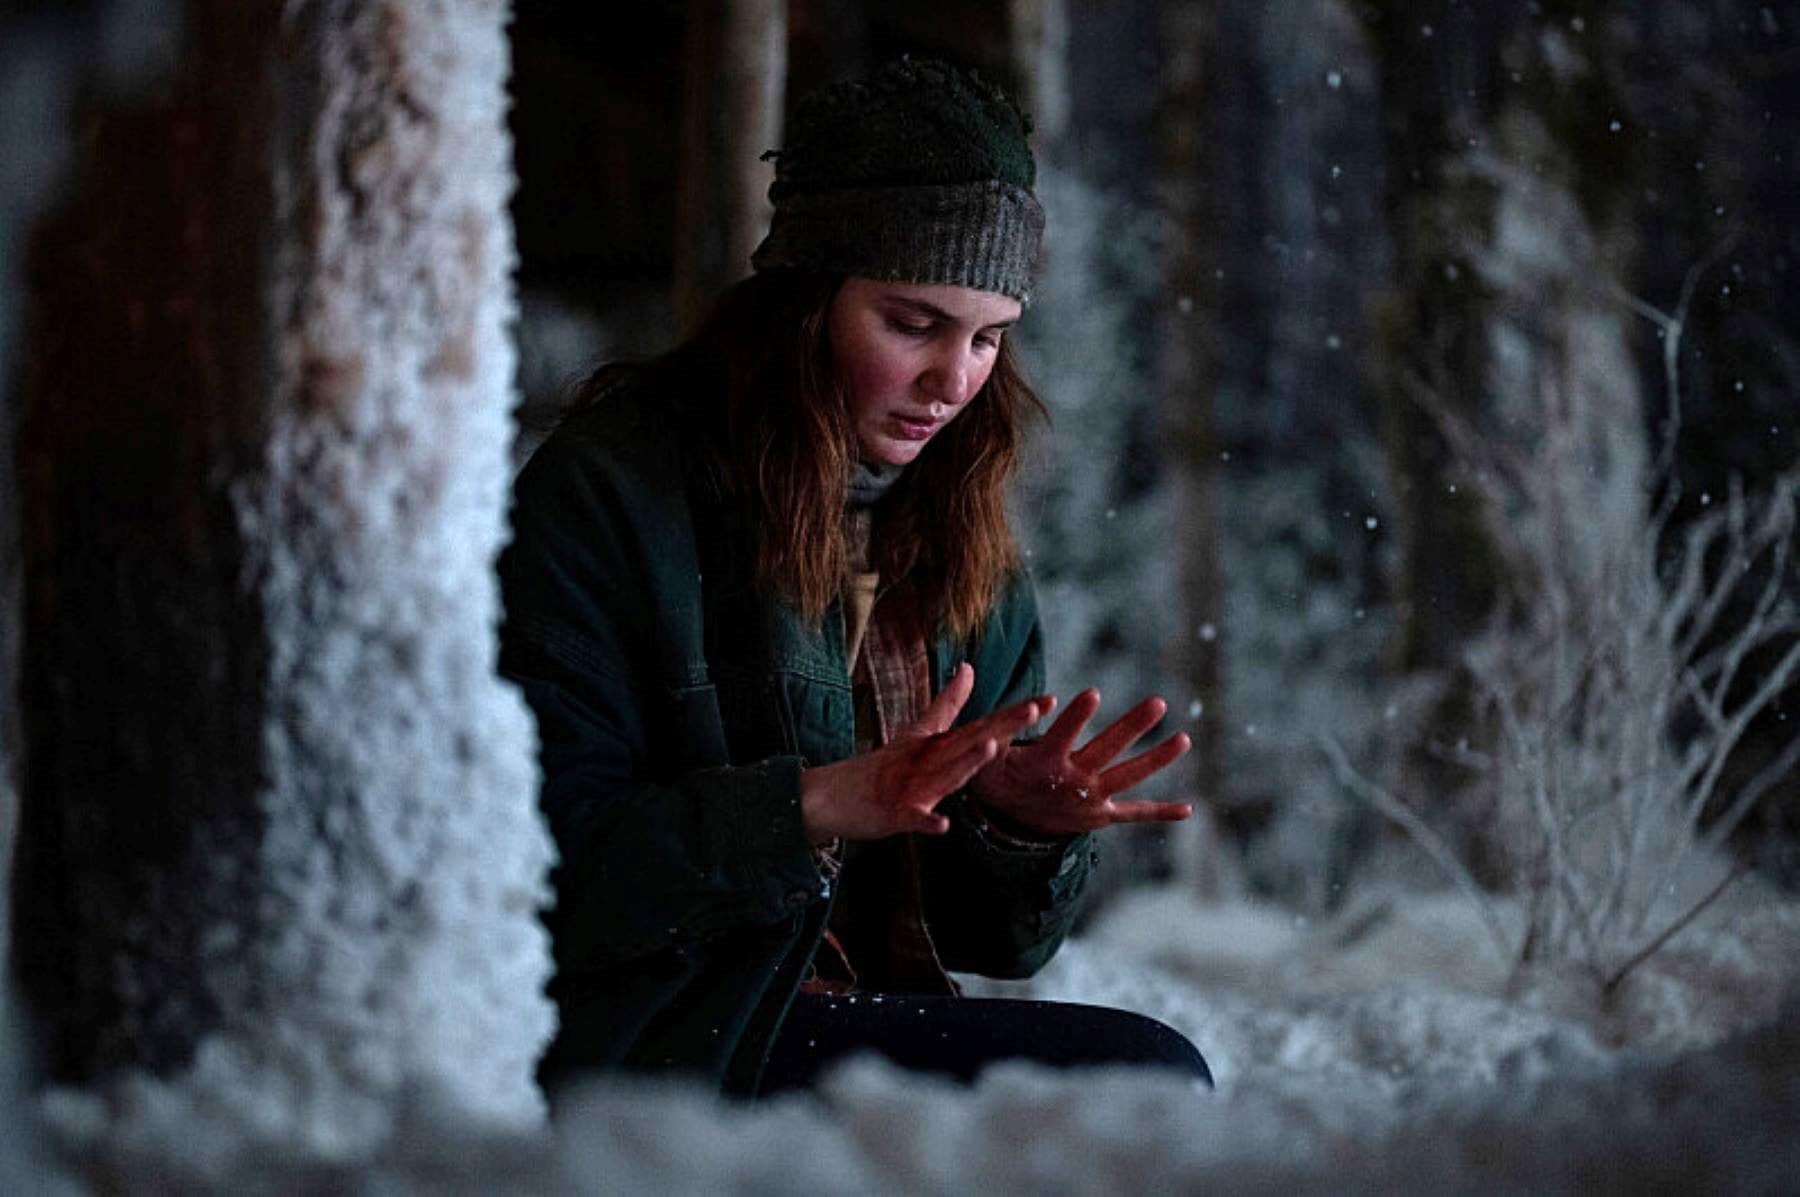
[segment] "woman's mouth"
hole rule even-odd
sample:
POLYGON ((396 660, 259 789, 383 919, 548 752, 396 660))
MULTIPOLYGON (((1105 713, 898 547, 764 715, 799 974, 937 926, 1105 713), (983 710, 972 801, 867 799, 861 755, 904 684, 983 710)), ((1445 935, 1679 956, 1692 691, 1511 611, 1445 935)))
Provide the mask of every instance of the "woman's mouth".
POLYGON ((914 441, 923 441, 929 439, 939 426, 939 422, 928 419, 921 419, 897 414, 891 417, 891 423, 899 439, 914 441))

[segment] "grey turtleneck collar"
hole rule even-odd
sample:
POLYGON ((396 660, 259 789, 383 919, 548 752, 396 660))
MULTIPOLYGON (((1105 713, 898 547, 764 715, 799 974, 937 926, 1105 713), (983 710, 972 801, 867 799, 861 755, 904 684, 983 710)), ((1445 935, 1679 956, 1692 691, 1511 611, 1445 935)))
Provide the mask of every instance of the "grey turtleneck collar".
POLYGON ((853 465, 849 486, 848 504, 853 507, 869 507, 877 503, 902 476, 905 466, 857 461, 853 465))

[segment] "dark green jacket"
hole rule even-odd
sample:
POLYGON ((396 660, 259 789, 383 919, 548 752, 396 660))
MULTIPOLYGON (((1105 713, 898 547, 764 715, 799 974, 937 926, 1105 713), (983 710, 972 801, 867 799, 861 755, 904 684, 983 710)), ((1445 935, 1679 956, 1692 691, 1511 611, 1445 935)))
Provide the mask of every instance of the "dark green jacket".
MULTIPOLYGON (((697 412, 639 382, 616 389, 571 417, 535 454, 516 482, 513 541, 499 564, 505 607, 500 670, 519 684, 538 721, 543 775, 542 805, 560 852, 550 913, 557 972, 551 986, 563 1020, 545 1072, 596 1067, 671 1068, 701 1073, 736 1091, 751 1092, 769 1044, 820 938, 831 896, 801 827, 800 769, 852 754, 854 714, 839 611, 816 628, 757 589, 743 517, 703 480, 690 444, 697 412)), ((1028 976, 1053 954, 1067 930, 1093 857, 1085 837, 1049 854, 1008 851, 980 832, 954 797, 944 805, 955 826, 945 837, 916 837, 926 921, 944 967, 999 977, 1028 976)), ((1042 691, 1042 651, 1034 598, 1022 576, 1003 596, 976 641, 932 645, 934 693, 960 659, 973 661, 977 681, 964 720, 1042 691)))

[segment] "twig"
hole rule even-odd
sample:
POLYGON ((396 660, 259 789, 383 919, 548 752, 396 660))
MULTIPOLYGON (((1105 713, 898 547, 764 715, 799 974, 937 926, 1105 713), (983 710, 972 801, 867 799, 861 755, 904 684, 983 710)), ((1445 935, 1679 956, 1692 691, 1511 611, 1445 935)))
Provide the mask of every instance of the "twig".
POLYGON ((1774 784, 1790 775, 1800 763, 1800 735, 1789 742, 1785 749, 1746 784, 1723 814, 1718 817, 1706 834, 1705 845, 1716 849, 1721 844, 1774 784))
POLYGON ((1344 750, 1333 736, 1320 736, 1320 746, 1330 760, 1339 781, 1353 794, 1406 830, 1472 904, 1481 918, 1503 963, 1511 963, 1515 947, 1510 943, 1499 915, 1491 900, 1441 837, 1410 809, 1356 771, 1344 750))
POLYGON ((1733 225, 1701 259, 1694 263, 1685 274, 1674 313, 1666 313, 1614 284, 1614 294, 1636 313, 1655 324, 1663 334, 1663 359, 1668 408, 1661 434, 1662 441, 1652 477, 1668 480, 1670 489, 1669 507, 1679 494, 1679 480, 1673 468, 1675 448, 1682 420, 1679 363, 1680 344, 1695 291, 1701 276, 1729 251, 1742 233, 1742 225, 1733 225))
POLYGON ((1693 906, 1619 966, 1603 984, 1602 993, 1612 993, 1628 974, 1651 957, 1696 919, 1700 914, 1716 901, 1747 872, 1749 866, 1739 862, 1727 876, 1693 906))

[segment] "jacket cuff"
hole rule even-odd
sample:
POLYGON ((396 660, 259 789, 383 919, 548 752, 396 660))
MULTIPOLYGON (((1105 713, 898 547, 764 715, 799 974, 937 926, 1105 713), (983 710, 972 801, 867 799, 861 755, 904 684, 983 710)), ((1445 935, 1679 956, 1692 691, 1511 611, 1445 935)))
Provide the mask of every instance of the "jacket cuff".
POLYGON ((739 793, 714 805, 716 847, 722 858, 746 862, 750 872, 767 873, 773 861, 779 878, 790 883, 805 881, 810 897, 822 892, 822 877, 803 826, 799 781, 804 762, 797 756, 778 756, 748 765, 730 768, 742 788, 739 793))
POLYGON ((973 798, 964 793, 953 799, 952 834, 969 846, 965 849, 985 860, 990 871, 1017 881, 1055 881, 1079 872, 1088 855, 1089 835, 1043 837, 1016 826, 1003 826, 973 798))
POLYGON ((1033 832, 998 812, 989 811, 974 797, 965 797, 963 805, 964 815, 970 828, 981 843, 992 850, 1017 854, 1044 856, 1063 851, 1074 840, 1075 836, 1046 836, 1033 832))

